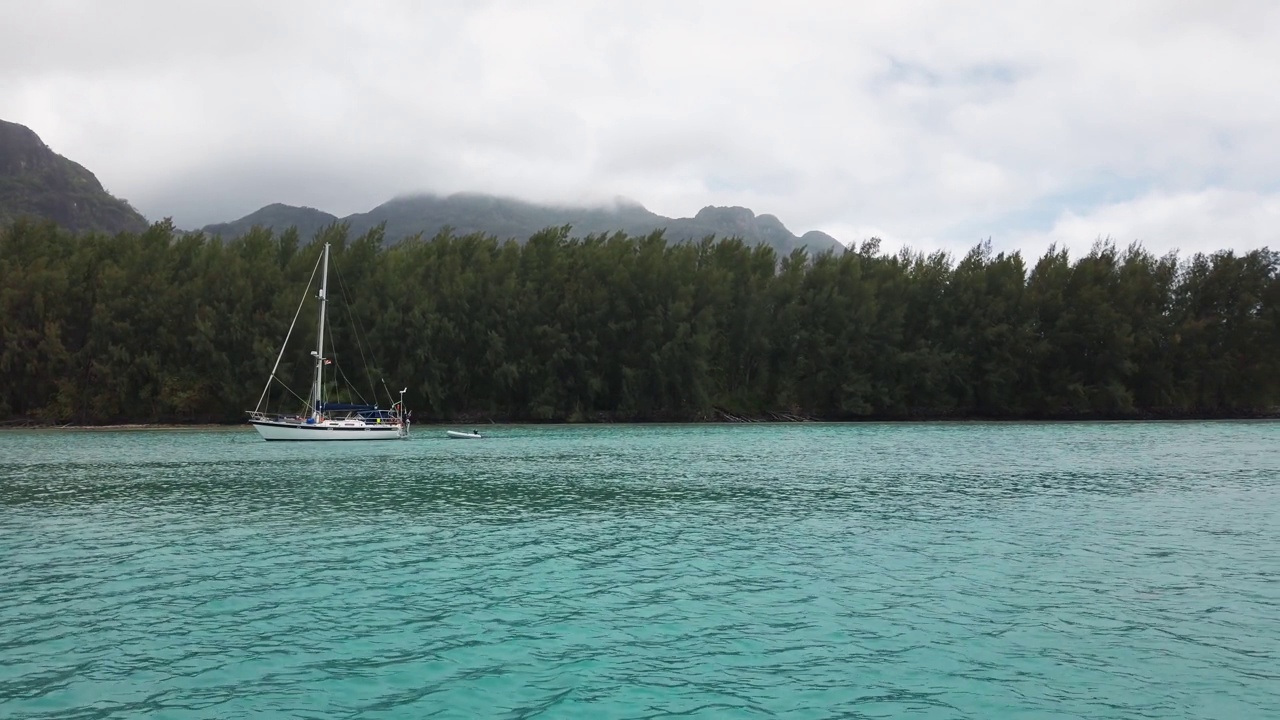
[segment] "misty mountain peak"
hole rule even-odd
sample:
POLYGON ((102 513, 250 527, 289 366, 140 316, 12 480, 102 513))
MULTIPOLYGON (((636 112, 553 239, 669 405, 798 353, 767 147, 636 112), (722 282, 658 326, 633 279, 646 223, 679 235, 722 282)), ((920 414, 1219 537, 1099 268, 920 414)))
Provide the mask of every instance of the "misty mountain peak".
POLYGON ((126 202, 109 194, 93 173, 79 164, 56 153, 46 145, 34 131, 23 125, 0 120, 0 221, 26 216, 50 219, 74 232, 96 230, 110 233, 145 230, 148 225, 147 220, 126 202))
MULTIPOLYGON (((384 223, 386 239, 393 242, 418 233, 429 237, 448 226, 456 236, 477 233, 522 242, 547 227, 571 226, 573 236, 610 235, 620 231, 638 237, 661 229, 669 242, 697 241, 709 236, 721 238, 737 237, 749 244, 767 244, 783 255, 805 244, 811 253, 833 250, 843 251, 843 246, 825 234, 807 235, 804 243, 771 214, 759 215, 744 207, 705 207, 692 218, 668 218, 655 214, 634 200, 618 196, 614 202, 581 205, 541 204, 475 192, 459 192, 445 196, 424 193, 398 196, 364 213, 357 213, 341 219, 355 235, 384 223)), ((276 205, 269 206, 236 221, 204 227, 205 232, 227 236, 243 233, 256 224, 282 230, 294 225, 305 237, 338 218, 319 211, 276 205)))
POLYGON ((739 206, 705 206, 695 216, 694 220, 738 223, 744 226, 754 220, 756 216, 752 210, 739 206))

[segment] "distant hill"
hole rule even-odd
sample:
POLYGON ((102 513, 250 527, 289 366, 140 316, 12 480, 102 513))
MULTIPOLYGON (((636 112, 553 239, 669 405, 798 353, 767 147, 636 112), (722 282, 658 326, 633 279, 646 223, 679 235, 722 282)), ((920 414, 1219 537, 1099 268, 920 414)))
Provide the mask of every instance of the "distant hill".
MULTIPOLYGON (((611 205, 588 207, 540 204, 476 193, 460 193, 446 196, 418 195, 395 198, 368 211, 341 218, 315 208, 271 204, 237 220, 202 227, 204 233, 233 238, 258 225, 280 231, 295 226, 304 239, 333 223, 344 220, 357 235, 385 222, 387 239, 394 242, 419 232, 430 237, 448 225, 458 235, 477 233, 521 241, 548 227, 571 226, 574 235, 625 233, 636 237, 661 229, 671 241, 699 240, 705 237, 739 237, 749 244, 768 244, 783 256, 802 246, 813 252, 844 248, 830 235, 812 230, 798 238, 771 214, 758 215, 744 207, 705 207, 692 218, 669 218, 653 213, 634 201, 620 200, 611 205)), ((109 194, 89 169, 52 151, 34 131, 22 125, 0 120, 0 224, 24 216, 49 219, 73 231, 138 232, 147 229, 149 222, 128 203, 109 194)))
POLYGON ((0 224, 25 216, 49 219, 75 232, 94 230, 110 233, 145 230, 150 223, 126 202, 109 194, 91 172, 79 164, 52 151, 35 132, 22 125, 0 120, 0 224))
POLYGON ((318 231, 339 220, 333 215, 310 207, 298 207, 276 203, 264 207, 238 220, 206 226, 201 230, 207 234, 234 237, 242 235, 254 226, 282 230, 296 226, 301 238, 310 238, 318 231))
POLYGON ((387 239, 394 242, 419 232, 429 237, 448 225, 457 235, 480 233, 522 241, 544 228, 571 225, 573 235, 606 234, 622 231, 630 235, 642 235, 663 228, 669 241, 699 240, 707 236, 740 237, 749 244, 768 244, 782 255, 804 245, 813 253, 831 249, 842 251, 844 246, 830 236, 815 230, 797 238, 774 215, 758 215, 743 207, 705 207, 693 218, 669 218, 657 215, 635 202, 622 200, 611 206, 589 207, 545 205, 475 193, 460 193, 447 196, 419 195, 396 198, 365 212, 340 218, 315 209, 272 204, 235 221, 206 226, 202 231, 227 237, 240 235, 256 225, 280 231, 295 225, 303 237, 309 237, 317 230, 337 220, 345 221, 356 235, 385 222, 387 239))

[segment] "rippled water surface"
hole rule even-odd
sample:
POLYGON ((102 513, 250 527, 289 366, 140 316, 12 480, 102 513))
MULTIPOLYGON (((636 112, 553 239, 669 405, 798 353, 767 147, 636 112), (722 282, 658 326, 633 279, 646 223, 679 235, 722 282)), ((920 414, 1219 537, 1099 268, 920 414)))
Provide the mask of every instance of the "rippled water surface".
POLYGON ((0 718, 456 717, 1139 718, 1280 718, 1280 423, 1137 424, 996 424, 494 427, 483 441, 445 441, 442 429, 420 428, 403 443, 267 444, 250 431, 0 432, 0 718))

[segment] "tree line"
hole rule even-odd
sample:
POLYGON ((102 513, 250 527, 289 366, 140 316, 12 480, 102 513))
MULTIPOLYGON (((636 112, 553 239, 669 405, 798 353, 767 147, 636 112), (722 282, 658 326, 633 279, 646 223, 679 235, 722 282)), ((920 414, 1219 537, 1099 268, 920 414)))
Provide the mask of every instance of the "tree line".
MULTIPOLYGON (((772 249, 728 239, 668 244, 661 234, 572 237, 570 227, 545 229, 521 243, 449 232, 387 244, 380 227, 354 238, 338 223, 307 239, 257 228, 231 240, 178 232, 166 221, 139 233, 73 234, 47 222, 19 220, 0 229, 0 420, 12 423, 238 422, 257 402, 315 267, 320 242, 331 243, 330 308, 335 380, 350 381, 348 396, 335 384, 332 397, 390 405, 389 394, 408 386, 407 405, 422 420, 619 421, 785 418, 823 419, 1176 417, 1249 416, 1268 413, 1280 400, 1280 283, 1272 250, 1157 257, 1141 247, 1100 242, 1080 258, 1054 247, 1030 264, 1018 253, 994 253, 986 242, 957 259, 943 253, 882 253, 875 239, 841 254, 777 256, 772 249)), ((308 299, 280 366, 271 409, 297 411, 299 402, 280 387, 307 394, 316 329, 308 299)))

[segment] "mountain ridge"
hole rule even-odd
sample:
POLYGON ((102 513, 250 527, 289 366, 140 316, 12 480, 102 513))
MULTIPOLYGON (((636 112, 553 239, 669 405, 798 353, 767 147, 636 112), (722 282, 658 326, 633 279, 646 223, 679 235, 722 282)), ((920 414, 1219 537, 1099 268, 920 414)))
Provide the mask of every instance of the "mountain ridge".
MULTIPOLYGON (((794 235, 774 214, 759 214, 742 206, 706 206, 690 218, 670 218, 658 215, 631 198, 615 197, 610 203, 586 205, 540 203, 471 191, 449 194, 413 193, 398 195, 365 212, 339 217, 317 208, 271 203, 237 220, 206 225, 199 230, 209 235, 238 236, 255 226, 281 231, 293 226, 305 238, 336 222, 346 222, 356 235, 383 224, 389 243, 420 233, 430 237, 447 227, 459 235, 478 233, 521 243, 544 228, 570 226, 573 236, 625 234, 639 236, 662 230, 668 242, 697 241, 710 236, 721 238, 738 237, 750 245, 767 244, 782 256, 804 246, 811 252, 844 251, 844 245, 822 231, 810 231, 801 236, 794 235)), ((151 223, 125 200, 112 196, 89 169, 51 150, 33 130, 21 124, 0 120, 0 224, 26 217, 45 218, 73 231, 142 232, 151 223)))
POLYGON ((33 130, 21 124, 0 120, 0 224, 24 217, 33 217, 51 220, 72 231, 139 232, 148 228, 149 222, 127 202, 108 193, 94 174, 83 166, 53 151, 33 130))
POLYGON ((651 212, 640 203, 623 197, 608 205, 545 204, 476 192, 460 192, 447 195, 420 193, 399 195, 366 211, 341 217, 313 208, 273 203, 236 220, 203 226, 200 230, 209 235, 236 236, 256 226, 281 231, 293 226, 306 238, 332 223, 345 222, 357 236, 384 222, 387 241, 395 242, 419 232, 430 237, 446 227, 461 235, 478 233, 521 242, 544 228, 570 225, 574 236, 623 232, 634 236, 662 230, 669 241, 696 241, 711 235, 719 238, 738 237, 748 244, 767 244, 783 256, 802 246, 815 253, 830 250, 844 251, 844 245, 826 233, 814 230, 797 237, 774 214, 756 214, 751 209, 739 206, 705 206, 693 218, 668 218, 651 212))

